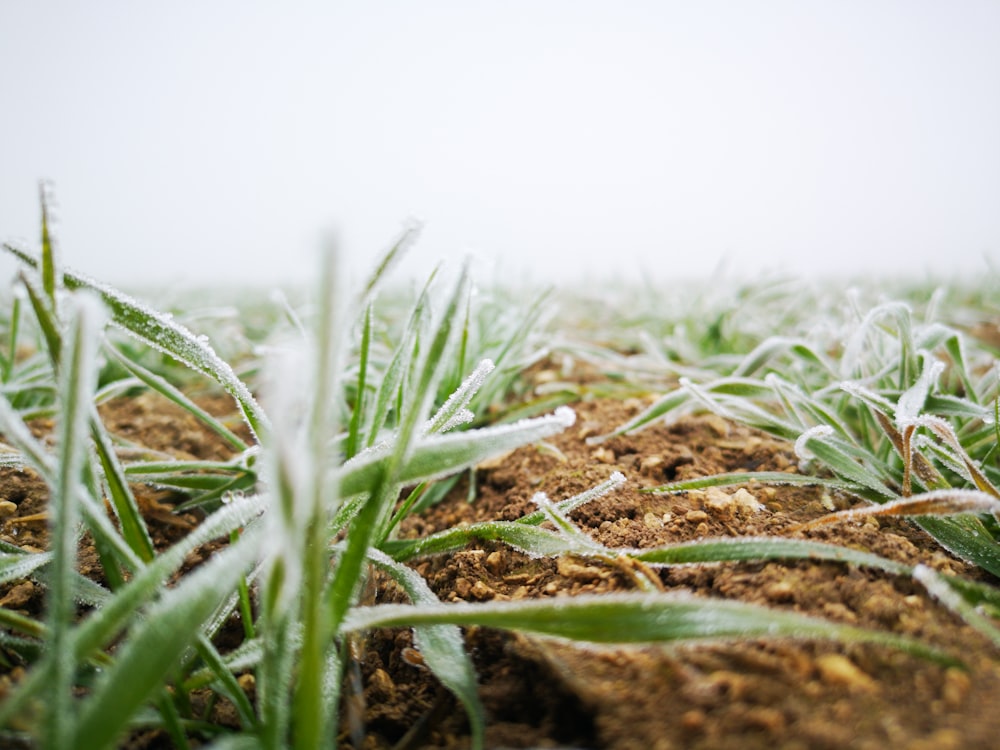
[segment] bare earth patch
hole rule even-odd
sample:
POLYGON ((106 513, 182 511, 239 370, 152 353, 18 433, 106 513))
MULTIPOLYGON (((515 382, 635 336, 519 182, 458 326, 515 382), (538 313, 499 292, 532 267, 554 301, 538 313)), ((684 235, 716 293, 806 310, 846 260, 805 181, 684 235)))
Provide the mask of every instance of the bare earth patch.
MULTIPOLYGON (((672 567, 654 573, 665 589, 758 603, 917 638, 963 660, 968 669, 946 668, 893 650, 874 646, 764 640, 639 648, 587 648, 484 629, 466 631, 488 719, 487 745, 493 747, 694 748, 988 748, 1000 737, 1000 653, 908 579, 828 561, 672 567)), ((621 470, 629 480, 623 488, 574 512, 571 517, 586 533, 607 546, 648 547, 712 536, 763 535, 798 536, 850 546, 908 564, 922 562, 944 572, 981 577, 914 526, 870 518, 861 523, 831 525, 803 534, 794 527, 850 502, 819 487, 756 486, 661 496, 639 492, 669 481, 731 471, 796 471, 797 462, 790 445, 711 416, 697 416, 590 447, 585 438, 609 432, 637 412, 640 401, 594 400, 576 404, 577 424, 545 445, 521 449, 478 469, 473 503, 465 476, 446 500, 421 517, 405 521, 402 536, 421 536, 459 524, 492 519, 515 519, 536 509, 530 498, 539 491, 556 501, 580 493, 621 470)), ((414 656, 408 631, 381 631, 357 645, 358 662, 349 667, 340 741, 345 748, 467 747, 467 723, 461 708, 414 656)), ((416 560, 413 564, 443 601, 564 596, 635 589, 631 568, 577 558, 531 559, 500 544, 482 543, 450 555, 416 560)), ((136 444, 190 458, 219 458, 228 454, 217 437, 156 396, 117 400, 102 410, 110 430, 136 444)), ((0 502, 10 502, 0 534, 5 541, 39 551, 46 547, 45 488, 30 472, 0 473, 0 502)), ((158 548, 168 545, 199 522, 198 513, 171 514, 179 496, 136 488, 158 548)), ((0 606, 37 614, 43 600, 41 586, 23 580, 0 588, 0 606)), ((130 747, 165 747, 163 736, 135 735, 130 747)), ((236 621, 223 633, 228 649, 238 644, 241 625, 236 621)), ((0 696, 20 671, 15 663, 0 674, 0 696)), ((93 550, 83 546, 80 569, 95 571, 93 550)), ((376 596, 389 601, 402 596, 390 586, 381 583, 376 596)), ((206 405, 214 412, 232 411, 222 399, 206 405)), ((190 567, 212 552, 208 547, 191 556, 190 567)), ((223 700, 214 708, 216 720, 227 720, 223 700)))

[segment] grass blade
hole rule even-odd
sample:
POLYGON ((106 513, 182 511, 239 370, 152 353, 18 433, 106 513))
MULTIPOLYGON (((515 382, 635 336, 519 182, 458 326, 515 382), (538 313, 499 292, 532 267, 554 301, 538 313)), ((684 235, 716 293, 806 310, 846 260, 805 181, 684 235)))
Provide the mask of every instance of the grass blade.
POLYGON ((668 494, 712 487, 720 487, 738 485, 756 482, 763 484, 782 485, 822 486, 857 495, 864 489, 853 483, 837 479, 824 478, 809 475, 780 472, 733 472, 673 482, 658 486, 640 489, 641 493, 668 494))
POLYGON ((787 611, 771 609, 735 601, 710 599, 678 594, 614 594, 601 596, 584 595, 549 599, 432 606, 384 605, 356 608, 345 619, 344 628, 353 631, 384 627, 411 627, 436 624, 493 627, 585 642, 617 644, 755 638, 829 639, 844 643, 859 642, 880 644, 944 663, 955 664, 955 660, 937 650, 916 641, 891 634, 841 625, 787 611))
POLYGON ((239 579, 257 557, 259 537, 244 535, 238 542, 217 555, 175 587, 166 591, 116 655, 115 663, 105 672, 82 707, 73 746, 80 750, 104 750, 125 730, 130 719, 163 684, 175 669, 183 653, 195 640, 202 624, 237 585, 239 579))
POLYGON ((238 436, 214 417, 196 404, 181 391, 159 375, 152 372, 125 356, 117 347, 107 347, 107 351, 124 367, 140 381, 189 413, 203 424, 225 440, 236 452, 246 451, 250 447, 238 436))
POLYGON ((100 471, 108 490, 109 499, 121 527, 123 537, 135 554, 145 562, 150 562, 155 555, 153 543, 135 498, 128 484, 124 470, 114 451, 106 431, 95 411, 91 409, 90 430, 100 471))
POLYGON ((876 555, 841 546, 798 539, 788 539, 776 537, 741 537, 709 539, 645 549, 627 551, 628 556, 651 565, 678 565, 716 563, 730 561, 790 560, 795 559, 833 561, 881 570, 898 575, 905 575, 912 571, 910 567, 876 555))
MULTIPOLYGON (((119 291, 83 275, 66 270, 61 279, 68 289, 89 289, 100 295, 111 314, 114 323, 154 349, 166 353, 193 369, 217 381, 237 402, 251 430, 258 435, 269 426, 267 418, 243 381, 238 378, 230 365, 220 358, 205 339, 194 334, 185 327, 158 313, 119 291)), ((5 248, 29 267, 38 268, 38 261, 29 254, 8 244, 3 244, 5 248)))
POLYGON ((51 564, 49 568, 46 608, 49 696, 45 706, 43 745, 49 748, 68 747, 74 736, 74 709, 72 692, 75 676, 75 663, 72 657, 72 627, 76 614, 74 583, 80 513, 78 493, 86 456, 90 399, 96 387, 95 361, 101 312, 94 300, 82 296, 75 299, 74 309, 69 321, 64 360, 57 376, 61 418, 58 427, 58 459, 49 502, 51 564))
MULTIPOLYGON (((559 407, 554 414, 542 417, 526 419, 513 424, 481 428, 467 432, 428 436, 417 441, 407 461, 397 472, 397 480, 400 485, 412 485, 443 477, 474 465, 488 458, 556 434, 572 426, 575 420, 575 413, 569 407, 559 407)), ((382 470, 388 457, 386 450, 373 449, 360 454, 338 471, 342 492, 345 497, 367 493, 375 483, 376 474, 382 470)))
MULTIPOLYGON (((414 642, 428 667, 443 684, 461 701, 469 718, 473 748, 482 748, 484 741, 484 711, 478 695, 476 676, 472 662, 465 650, 461 633, 456 625, 428 625, 414 628, 414 642)), ((426 582, 413 570, 374 550, 369 555, 370 559, 391 576, 405 591, 414 604, 435 605, 440 603, 426 582)))

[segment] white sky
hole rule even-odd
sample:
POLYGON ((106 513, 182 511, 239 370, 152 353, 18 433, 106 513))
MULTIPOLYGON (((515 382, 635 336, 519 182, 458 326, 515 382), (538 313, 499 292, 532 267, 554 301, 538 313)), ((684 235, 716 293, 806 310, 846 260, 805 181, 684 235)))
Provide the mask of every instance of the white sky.
POLYGON ((863 0, 731 2, 497 0, 441 2, 12 2, 0 3, 0 238, 38 243, 37 179, 54 180, 62 257, 71 266, 112 283, 263 282, 309 278, 322 233, 335 227, 345 252, 365 266, 411 216, 427 222, 423 237, 406 269, 424 278, 438 260, 474 254, 509 275, 527 271, 534 280, 663 279, 709 275, 725 257, 731 273, 858 274, 982 272, 1000 256, 1000 1, 863 0))

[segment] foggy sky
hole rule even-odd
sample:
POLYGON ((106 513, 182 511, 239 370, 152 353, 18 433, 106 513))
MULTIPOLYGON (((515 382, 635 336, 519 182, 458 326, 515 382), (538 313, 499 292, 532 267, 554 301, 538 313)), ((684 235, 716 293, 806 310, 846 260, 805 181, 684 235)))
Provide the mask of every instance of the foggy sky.
MULTIPOLYGON (((707 276, 724 260, 730 274, 772 272, 799 274, 980 273, 1000 256, 1000 2, 991 2, 568 2, 544 0, 492 2, 82 3, 64 1, 0 4, 0 238, 38 246, 38 178, 54 181, 63 262, 108 282, 129 284, 297 281, 310 277, 320 239, 333 231, 353 266, 365 267, 410 217, 425 222, 423 237, 402 271, 424 278, 438 261, 475 254, 483 272, 570 283, 707 276)), ((14 265, 4 258, 0 270, 6 279, 14 265)))

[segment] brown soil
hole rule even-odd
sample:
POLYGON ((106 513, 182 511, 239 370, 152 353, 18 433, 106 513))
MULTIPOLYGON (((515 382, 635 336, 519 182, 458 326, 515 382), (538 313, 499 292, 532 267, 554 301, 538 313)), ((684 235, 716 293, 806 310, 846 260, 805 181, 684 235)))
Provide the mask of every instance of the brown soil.
MULTIPOLYGON (((884 647, 764 640, 637 648, 587 648, 485 629, 466 632, 487 713, 488 747, 675 748, 988 748, 1000 737, 1000 655, 991 644, 930 598, 916 582, 877 571, 824 562, 772 563, 674 567, 656 573, 665 589, 758 603, 917 638, 962 659, 968 668, 947 668, 884 647)), ((817 487, 746 487, 666 496, 643 494, 637 490, 673 480, 737 470, 795 471, 797 462, 790 445, 711 416, 693 416, 591 447, 585 437, 610 432, 645 404, 633 400, 591 400, 576 404, 577 424, 544 446, 522 448, 477 470, 476 502, 470 503, 466 477, 438 507, 403 524, 403 536, 420 536, 457 524, 490 519, 514 519, 535 509, 531 497, 539 491, 558 501, 592 487, 619 470, 629 479, 623 488, 572 513, 574 522, 607 546, 647 547, 710 536, 755 535, 804 536, 793 527, 849 502, 817 487), (764 505, 755 509, 745 492, 764 505)), ((342 747, 468 747, 468 726, 462 710, 413 655, 407 630, 370 633, 347 672, 342 747)), ((483 543, 454 554, 419 560, 413 564, 443 601, 565 596, 634 589, 629 569, 575 558, 534 560, 499 544, 483 543)), ((111 429, 139 445, 188 457, 219 457, 227 453, 216 437, 156 396, 110 403, 102 412, 111 429)), ((920 561, 945 572, 981 578, 978 572, 941 550, 927 535, 905 522, 868 520, 862 523, 832 525, 803 534, 813 539, 842 544, 910 564, 920 561)), ((44 487, 28 471, 0 473, 0 498, 18 506, 0 532, 3 540, 32 549, 45 548, 44 487)), ((198 513, 171 514, 176 497, 143 489, 138 492, 159 548, 169 544, 198 522, 198 513)), ((0 587, 0 605, 36 615, 42 602, 40 587, 28 580, 0 587)), ((133 736, 131 747, 163 747, 162 736, 133 736)), ((94 572, 93 551, 83 550, 82 568, 94 572)), ((230 721, 224 700, 216 706, 215 720, 230 721)), ((231 411, 224 399, 206 403, 215 412, 231 411)), ((191 557, 192 566, 212 552, 208 548, 191 557)), ((381 587, 385 599, 400 596, 389 587, 381 587)), ((17 667, 0 679, 17 679, 17 667)), ((227 636, 238 637, 237 622, 227 636)))

